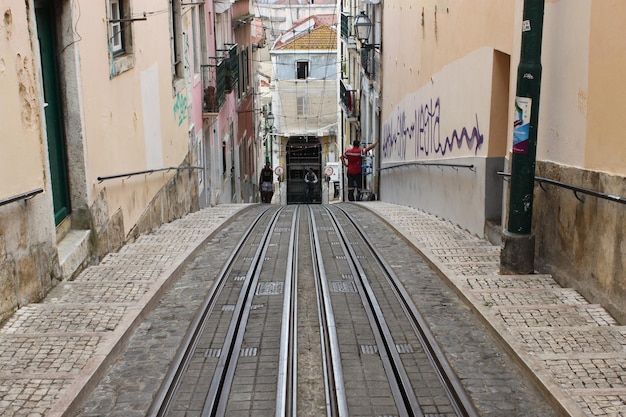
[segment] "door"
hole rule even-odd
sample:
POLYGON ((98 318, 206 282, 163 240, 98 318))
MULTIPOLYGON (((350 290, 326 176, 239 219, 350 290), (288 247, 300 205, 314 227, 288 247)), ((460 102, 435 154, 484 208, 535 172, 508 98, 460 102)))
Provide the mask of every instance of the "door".
POLYGON ((70 208, 69 187, 67 170, 66 147, 63 126, 63 122, 57 62, 57 51, 55 39, 55 30, 53 8, 48 2, 41 2, 35 10, 39 43, 41 56, 45 114, 51 182, 55 222, 56 226, 70 214, 70 208))

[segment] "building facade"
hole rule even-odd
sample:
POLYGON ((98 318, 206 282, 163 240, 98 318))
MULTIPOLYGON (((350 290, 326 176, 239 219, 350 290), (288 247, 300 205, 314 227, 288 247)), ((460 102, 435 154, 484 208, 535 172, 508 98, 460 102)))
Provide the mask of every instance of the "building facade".
MULTIPOLYGON (((361 1, 382 4, 382 37, 385 49, 381 57, 382 72, 380 196, 382 200, 415 207, 448 220, 480 236, 486 235, 485 227, 491 219, 507 229, 509 202, 509 184, 502 172, 509 172, 514 132, 517 75, 521 43, 524 1, 405 0, 393 2, 361 1)), ((619 132, 620 115, 626 110, 621 75, 626 64, 623 29, 618 20, 626 6, 595 0, 576 2, 545 2, 541 62, 543 70, 538 120, 538 132, 535 177, 549 179, 552 183, 535 181, 532 228, 536 237, 535 270, 553 274, 561 284, 576 288, 592 302, 603 304, 622 323, 626 321, 626 242, 626 211, 623 202, 626 195, 626 146, 619 132), (564 28, 577 28, 564 37, 564 28)))
POLYGON ((181 1, 109 0, 80 4, 71 1, 31 0, 24 2, 1 0, 0 7, 4 16, 0 46, 0 84, 3 125, 7 134, 2 136, 0 207, 0 320, 6 319, 18 307, 41 299, 60 280, 69 279, 84 266, 98 261, 138 235, 208 204, 245 200, 245 176, 255 169, 248 162, 249 137, 254 137, 251 116, 240 123, 238 113, 245 113, 252 100, 249 63, 245 57, 249 44, 249 1, 213 1, 186 3, 181 1), (205 91, 212 81, 222 94, 218 107, 208 109, 205 91), (214 69, 213 78, 205 78, 205 68, 214 69))
MULTIPOLYGON (((284 170, 283 178, 278 179, 285 185, 280 191, 280 203, 297 203, 305 201, 305 191, 304 174, 312 167, 319 179, 324 179, 326 165, 339 160, 340 153, 336 145, 337 111, 337 51, 336 16, 334 15, 312 16, 301 21, 277 39, 270 51, 273 68, 272 110, 274 119, 273 132, 269 137, 272 166, 281 166, 284 170)), ((320 181, 316 197, 317 202, 328 202, 328 181, 320 181)))

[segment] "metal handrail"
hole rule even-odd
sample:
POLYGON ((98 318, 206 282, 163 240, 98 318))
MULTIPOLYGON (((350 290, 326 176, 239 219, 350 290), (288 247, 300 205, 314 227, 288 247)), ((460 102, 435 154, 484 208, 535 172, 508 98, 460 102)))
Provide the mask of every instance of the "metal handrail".
POLYGON ((384 170, 389 169, 408 166, 428 166, 449 167, 454 169, 461 168, 466 168, 472 170, 470 171, 475 171, 475 166, 472 164, 452 164, 432 162, 409 162, 405 163, 397 164, 380 168, 380 171, 384 170))
POLYGON ((177 170, 190 170, 197 169, 204 170, 204 167, 190 166, 188 167, 171 167, 133 172, 108 176, 101 176, 97 177, 98 183, 100 183, 106 180, 120 178, 129 178, 132 176, 146 174, 151 174, 155 172, 177 170))
POLYGON ((0 206, 2 206, 14 202, 22 200, 27 200, 32 198, 36 195, 41 193, 44 191, 41 187, 37 189, 33 190, 25 193, 14 196, 7 199, 0 200, 0 206))
MULTIPOLYGON (((547 178, 534 176, 535 181, 539 182, 540 187, 545 191, 548 191, 543 187, 543 183, 546 183, 568 189, 574 192, 575 197, 580 201, 584 203, 584 200, 579 197, 578 193, 581 193, 616 202, 623 204, 626 204, 626 198, 621 197, 608 194, 589 189, 584 188, 565 183, 547 178)), ((509 177, 512 175, 510 173, 498 171, 497 174, 504 177, 509 177)))

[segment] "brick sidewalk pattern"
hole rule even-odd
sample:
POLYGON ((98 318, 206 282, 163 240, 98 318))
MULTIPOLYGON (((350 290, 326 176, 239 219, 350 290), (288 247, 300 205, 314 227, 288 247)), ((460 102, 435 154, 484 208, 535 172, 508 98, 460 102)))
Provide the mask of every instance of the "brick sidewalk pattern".
POLYGON ((591 416, 615 417, 626 416, 626 326, 620 326, 601 306, 588 303, 583 296, 572 289, 560 287, 549 275, 527 275, 521 276, 499 275, 500 248, 446 221, 412 208, 380 202, 358 203, 378 214, 405 236, 492 330, 553 405, 565 415, 576 417, 591 416))

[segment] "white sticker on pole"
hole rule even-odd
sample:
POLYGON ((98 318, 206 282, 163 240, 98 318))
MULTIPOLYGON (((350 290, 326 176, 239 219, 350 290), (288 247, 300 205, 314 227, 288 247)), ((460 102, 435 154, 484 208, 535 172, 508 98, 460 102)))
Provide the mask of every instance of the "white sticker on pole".
POLYGON ((522 32, 527 32, 531 30, 531 24, 530 20, 524 20, 522 23, 522 32))

